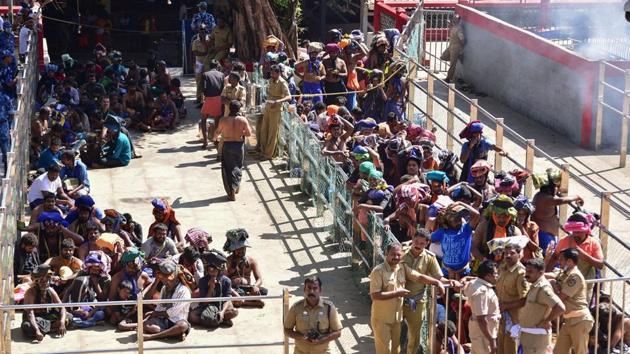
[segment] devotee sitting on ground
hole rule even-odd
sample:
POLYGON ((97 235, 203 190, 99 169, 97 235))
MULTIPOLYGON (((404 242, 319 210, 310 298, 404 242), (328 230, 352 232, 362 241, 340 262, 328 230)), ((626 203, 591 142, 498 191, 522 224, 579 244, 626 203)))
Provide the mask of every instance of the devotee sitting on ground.
MULTIPOLYGON (((268 292, 266 288, 262 287, 263 280, 258 263, 253 257, 246 255, 246 248, 250 247, 248 241, 249 235, 245 229, 231 229, 226 234, 227 241, 224 246, 224 250, 230 253, 227 259, 228 266, 226 275, 230 278, 233 287, 240 296, 251 295, 267 295, 268 292)), ((265 303, 261 300, 243 301, 243 305, 248 306, 263 307, 265 303)))
MULTIPOLYGON (((233 295, 238 296, 232 289, 230 279, 223 274, 227 260, 221 252, 214 250, 204 254, 204 263, 206 267, 206 275, 199 280, 199 290, 198 297, 230 297, 233 295)), ((238 315, 238 311, 233 305, 231 301, 217 301, 219 302, 200 303, 198 307, 189 313, 189 320, 192 324, 196 324, 211 328, 220 326, 229 327, 233 326, 232 319, 238 315)))
POLYGON ((174 241, 167 237, 167 225, 160 223, 154 226, 155 233, 153 237, 149 237, 143 244, 141 248, 142 251, 145 255, 146 259, 151 263, 155 263, 159 259, 165 259, 178 254, 177 247, 174 241))
POLYGON ((88 178, 87 166, 79 159, 75 159, 75 152, 72 150, 65 150, 61 155, 60 160, 63 165, 60 172, 60 177, 63 183, 68 196, 75 199, 83 195, 89 194, 90 190, 90 182, 88 178))
MULTIPOLYGON (((26 310, 23 314, 21 329, 24 335, 35 343, 41 342, 46 334, 54 333, 64 337, 66 329, 72 319, 72 315, 67 314, 64 307, 51 309, 36 309, 26 310)), ((31 276, 33 282, 30 288, 26 291, 23 302, 25 305, 38 304, 42 304, 61 303, 60 298, 54 289, 50 286, 52 273, 48 265, 41 265, 35 268, 31 276)))
POLYGON ((29 208, 32 210, 37 206, 44 202, 44 197, 42 193, 44 191, 56 194, 65 200, 71 200, 65 193, 63 189, 61 179, 59 178, 60 168, 58 165, 54 164, 47 167, 47 172, 35 179, 29 188, 27 199, 29 204, 29 208))
POLYGON ((37 249, 38 245, 38 239, 36 235, 32 233, 26 233, 20 237, 18 246, 15 250, 13 267, 14 273, 14 281, 15 285, 22 283, 30 283, 32 280, 30 276, 33 271, 40 264, 39 253, 37 249))
POLYGON ((63 212, 60 208, 56 206, 56 194, 46 191, 42 191, 43 203, 39 205, 32 210, 31 211, 31 216, 29 222, 29 226, 37 222, 39 215, 43 212, 50 212, 57 213, 63 216, 63 212))
MULTIPOLYGON (((131 300, 136 300, 138 296, 143 296, 143 291, 151 284, 151 280, 146 272, 142 270, 144 263, 144 253, 134 247, 131 247, 124 252, 120 262, 122 269, 113 276, 109 289, 108 300, 112 301, 115 300, 120 293, 120 285, 124 282, 129 282, 131 287, 129 298, 131 300)), ((108 307, 108 311, 110 311, 110 316, 113 316, 113 312, 124 310, 108 307)), ((112 319, 109 321, 113 324, 119 323, 112 319)), ((116 320, 120 320, 120 318, 116 318, 116 320)))
MULTIPOLYGON (((190 331, 191 327, 188 321, 190 302, 179 302, 177 303, 162 303, 158 304, 154 311, 148 312, 143 323, 144 329, 144 340, 152 340, 173 337, 183 341, 190 331)), ((191 299, 191 291, 187 286, 182 273, 177 264, 169 260, 160 263, 157 269, 156 280, 147 291, 145 297, 151 298, 156 291, 159 285, 163 285, 160 294, 160 299, 191 299)))
POLYGON ((69 230, 67 222, 63 219, 61 215, 55 212, 42 212, 39 216, 36 223, 20 229, 23 231, 32 232, 38 236, 40 259, 46 259, 60 255, 61 255, 62 245, 62 240, 67 239, 71 239, 75 245, 81 245, 84 241, 83 237, 69 230))
POLYGON ((147 237, 151 237, 155 235, 157 225, 161 224, 167 226, 167 237, 175 242, 179 247, 183 248, 184 242, 179 221, 176 219, 175 212, 166 199, 159 199, 155 198, 150 203, 154 206, 152 211, 155 221, 150 225, 147 237))
POLYGON ((61 243, 61 255, 49 258, 43 263, 49 265, 54 274, 52 279, 56 291, 63 297, 64 293, 63 293, 71 282, 77 276, 83 265, 83 262, 78 258, 73 256, 75 249, 74 242, 70 239, 64 239, 61 243), (63 271, 62 266, 70 269, 71 273, 69 274, 63 271))
MULTIPOLYGON (((119 331, 127 331, 136 330, 137 326, 137 305, 119 305, 111 307, 110 314, 110 323, 115 326, 116 326, 119 331)), ((124 280, 119 283, 116 290, 116 294, 113 301, 128 301, 132 300, 133 284, 129 280, 124 280)))

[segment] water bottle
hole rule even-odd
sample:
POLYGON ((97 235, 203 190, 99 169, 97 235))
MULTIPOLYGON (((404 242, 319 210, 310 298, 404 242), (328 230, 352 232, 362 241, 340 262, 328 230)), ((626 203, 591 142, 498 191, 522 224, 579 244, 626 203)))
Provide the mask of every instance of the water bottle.
POLYGON ((259 64, 257 61, 253 63, 252 78, 253 83, 258 83, 259 76, 258 73, 259 64))

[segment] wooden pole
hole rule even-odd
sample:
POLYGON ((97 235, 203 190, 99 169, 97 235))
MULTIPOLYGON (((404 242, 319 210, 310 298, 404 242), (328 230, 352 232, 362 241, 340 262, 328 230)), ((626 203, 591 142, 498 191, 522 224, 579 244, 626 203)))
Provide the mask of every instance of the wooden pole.
POLYGON ((434 101, 433 103, 434 91, 434 77, 431 75, 428 76, 427 87, 427 92, 428 92, 426 105, 427 121, 427 129, 432 131, 433 127, 433 107, 434 101))
MULTIPOLYGON (((534 153, 535 139, 527 139, 526 144, 527 142, 526 151, 526 168, 529 173, 533 175, 534 169, 534 159, 535 155, 534 153)), ((525 194, 528 198, 532 198, 533 194, 533 185, 532 178, 527 178, 525 186, 525 194)))
POLYGON ((601 147, 602 128, 603 118, 603 103, 605 91, 604 80, 605 82, 605 75, 606 67, 604 62, 600 60, 599 67, 599 76, 597 102, 596 122, 595 135, 595 150, 599 150, 601 147))
MULTIPOLYGON (((569 172, 570 168, 570 164, 561 164, 561 177, 560 192, 563 197, 567 196, 569 193, 569 188, 570 176, 569 172)), ((568 211, 568 204, 562 204, 559 208, 559 218, 561 226, 566 220, 568 211)))
MULTIPOLYGON (((504 134, 504 118, 496 118, 495 141, 497 147, 503 148, 504 134)), ((503 156, 495 152, 494 154, 495 158, 495 162, 494 166, 496 171, 502 170, 502 162, 503 156)))
POLYGON ((619 167, 626 167, 626 161, 628 145, 628 121, 630 118, 630 70, 625 72, 625 86, 623 104, 623 111, 621 131, 620 152, 620 158, 619 167))
POLYGON ((453 145, 454 141, 453 137, 454 125, 455 96, 455 84, 448 84, 448 100, 447 123, 447 139, 446 146, 448 150, 453 151, 453 145))
MULTIPOLYGON (((284 319, 287 314, 288 314, 289 310, 289 293, 287 288, 283 288, 283 321, 282 321, 284 324, 284 319)), ((284 327, 282 324, 283 338, 283 353, 285 354, 289 354, 289 338, 284 332, 284 327)))
MULTIPOLYGON (((611 192, 606 191, 601 193, 600 198, 600 206, 599 235, 601 243, 604 259, 607 259, 608 243, 608 233, 606 232, 609 226, 610 220, 610 200, 611 192)), ((605 278, 606 266, 602 270, 602 277, 605 278)))
POLYGON ((469 115, 470 122, 472 122, 478 120, 478 99, 471 99, 470 110, 470 117, 469 115))

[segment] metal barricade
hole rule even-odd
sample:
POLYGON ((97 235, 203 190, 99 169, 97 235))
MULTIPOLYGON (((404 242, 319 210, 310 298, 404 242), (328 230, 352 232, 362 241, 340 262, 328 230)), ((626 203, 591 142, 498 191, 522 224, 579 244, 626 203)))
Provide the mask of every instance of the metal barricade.
POLYGON ((595 127, 595 150, 600 149, 602 144, 602 136, 604 117, 608 115, 620 118, 620 129, 619 152, 620 154, 619 167, 625 167, 626 163, 628 146, 628 122, 630 119, 630 70, 625 70, 605 61, 600 61, 599 65, 598 86, 597 107, 595 127), (623 83, 621 88, 607 80, 607 73, 621 77, 623 77, 623 83))
MULTIPOLYGON (((30 130, 33 113, 38 77, 38 68, 37 33, 33 31, 29 37, 26 56, 22 67, 18 73, 17 100, 17 105, 12 128, 10 132, 11 143, 7 158, 7 172, 0 189, 0 235, 2 239, 0 243, 0 273, 1 281, 0 296, 2 296, 2 304, 11 304, 13 300, 13 264, 14 246, 18 236, 17 221, 23 218, 26 196, 25 192, 29 165, 30 130)), ((0 351, 6 353, 11 344, 10 317, 4 312, 0 318, 1 342, 0 351)))

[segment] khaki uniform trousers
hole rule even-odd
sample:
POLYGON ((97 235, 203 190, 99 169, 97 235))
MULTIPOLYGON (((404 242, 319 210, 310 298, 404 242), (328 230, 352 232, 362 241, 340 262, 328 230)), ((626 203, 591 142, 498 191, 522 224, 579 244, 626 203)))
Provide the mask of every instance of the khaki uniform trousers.
POLYGON ((491 344, 489 340, 485 337, 479 325, 478 321, 469 320, 469 335, 471 342, 471 354, 486 354, 490 352, 491 348, 491 344))
POLYGON ((554 349, 554 354, 562 354, 569 353, 571 348, 573 348, 573 354, 588 354, 588 347, 589 333, 593 325, 593 321, 585 320, 571 325, 564 324, 560 329, 554 349))
POLYGON ((520 343, 522 347, 522 354, 547 354, 547 349, 551 344, 551 334, 543 335, 538 335, 525 333, 521 333, 520 339, 520 343))
POLYGON ((502 316, 499 326, 498 337, 497 349, 499 353, 506 354, 517 354, 517 344, 515 340, 511 337, 509 332, 506 332, 505 327, 505 320, 502 316))
POLYGON ((449 68, 446 79, 450 81, 454 79, 456 68, 457 63, 462 54, 463 48, 461 45, 450 45, 442 54, 440 58, 442 60, 449 61, 449 68))
POLYGON ((279 106, 278 108, 266 108, 263 115, 263 120, 261 125, 260 142, 261 151, 264 157, 270 159, 274 157, 277 149, 278 135, 281 122, 281 110, 279 106))
POLYGON ((420 334, 422 323, 424 316, 424 312, 425 302, 418 301, 417 306, 415 312, 408 307, 403 307, 403 316, 407 323, 408 330, 407 335, 407 354, 416 354, 420 343, 420 334))
POLYGON ((375 348, 375 354, 398 354, 400 351, 401 322, 387 324, 377 320, 371 319, 371 323, 374 334, 375 348))

